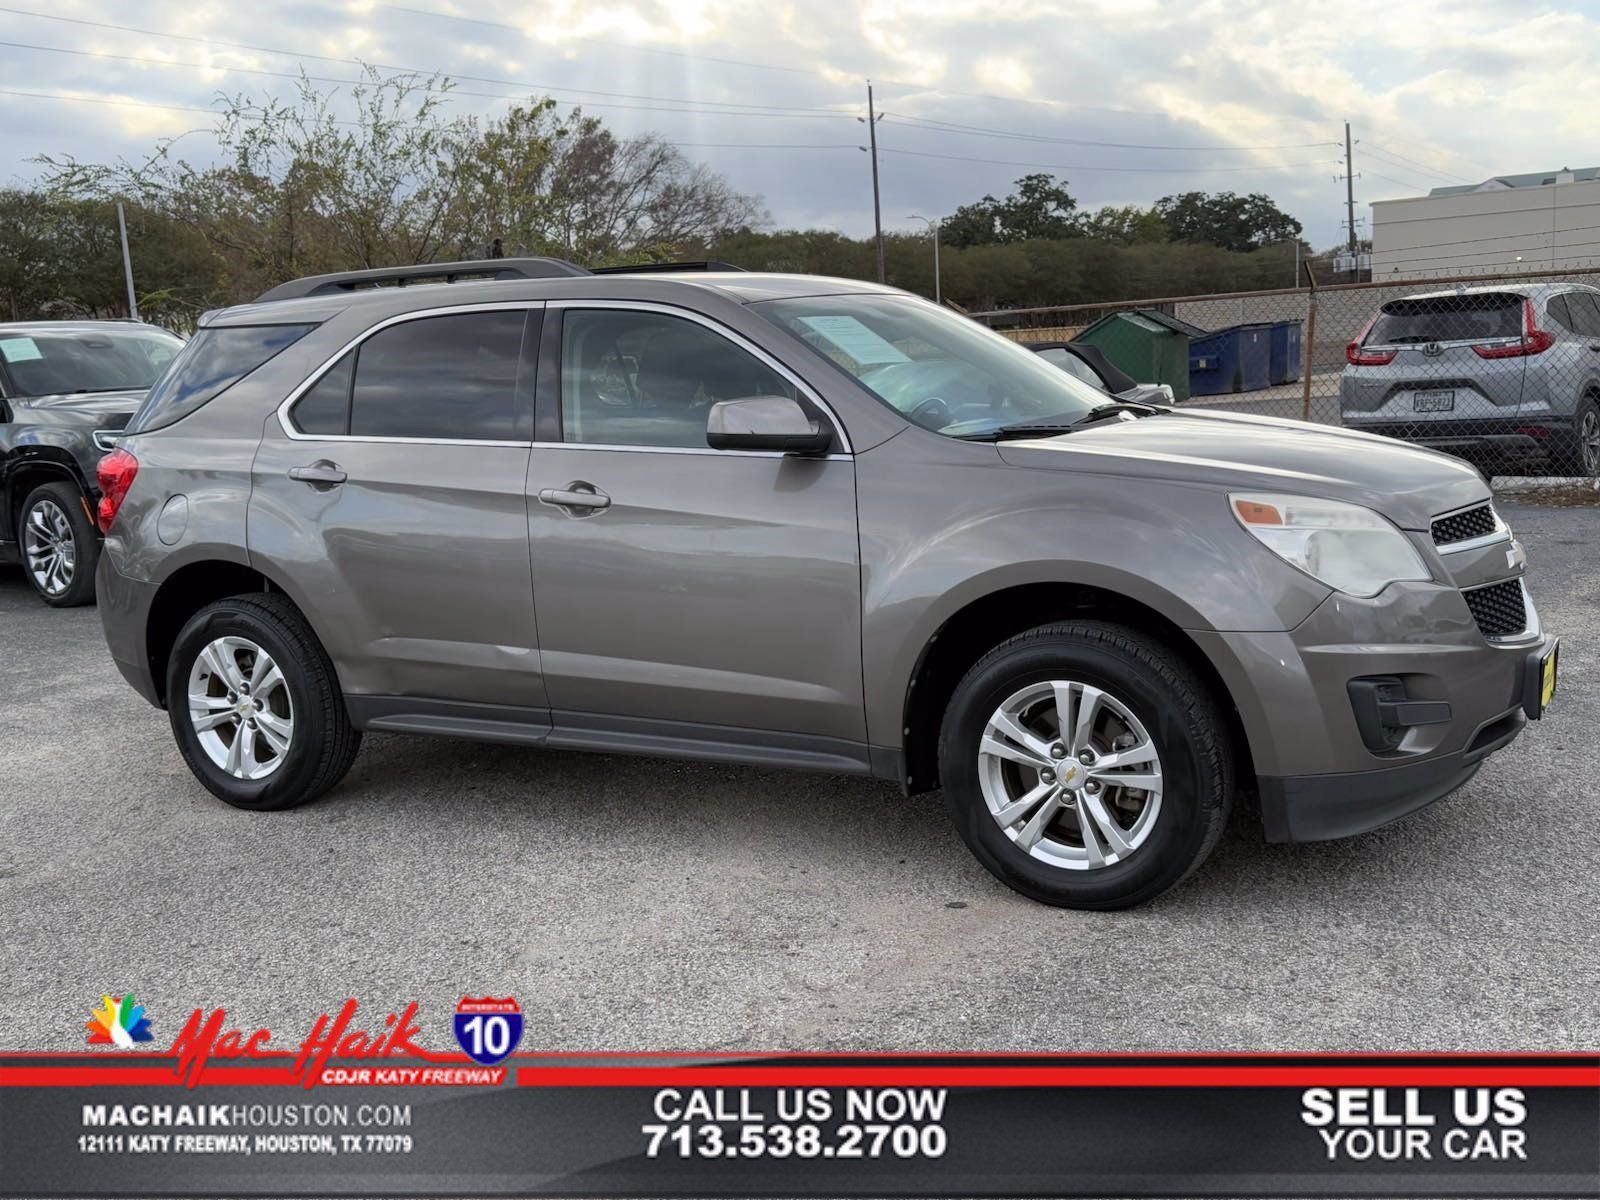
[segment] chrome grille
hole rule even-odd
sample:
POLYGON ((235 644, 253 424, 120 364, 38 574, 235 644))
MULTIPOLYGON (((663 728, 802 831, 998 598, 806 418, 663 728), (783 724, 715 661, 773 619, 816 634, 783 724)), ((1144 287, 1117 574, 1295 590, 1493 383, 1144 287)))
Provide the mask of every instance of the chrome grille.
POLYGON ((1476 507, 1435 519, 1430 526, 1434 544, 1442 546, 1495 533, 1495 519, 1491 504, 1485 503, 1476 507))
POLYGON ((1487 638, 1503 638, 1520 634, 1526 630, 1528 622, 1523 590, 1519 580, 1513 579, 1464 591, 1463 596, 1482 634, 1487 638))

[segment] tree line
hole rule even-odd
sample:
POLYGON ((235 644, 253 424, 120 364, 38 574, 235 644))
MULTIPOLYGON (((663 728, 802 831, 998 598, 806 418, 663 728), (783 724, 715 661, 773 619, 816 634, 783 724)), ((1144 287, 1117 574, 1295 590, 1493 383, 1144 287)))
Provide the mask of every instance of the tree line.
MULTIPOLYGON (((179 139, 163 141, 143 160, 94 163, 44 155, 37 184, 0 190, 0 319, 126 315, 115 206, 124 204, 141 316, 185 328, 208 308, 244 301, 289 278, 338 270, 518 254, 553 255, 587 265, 710 257, 748 268, 872 278, 877 274, 873 241, 822 230, 771 230, 763 204, 653 134, 623 138, 578 109, 561 116, 553 100, 531 99, 492 119, 448 114, 449 81, 439 76, 385 75, 369 70, 349 94, 355 114, 340 116, 330 97, 303 78, 287 101, 222 96, 215 133, 220 153, 203 164, 190 162, 179 139)), ((1108 208, 1081 214, 1064 186, 1045 174, 1021 178, 1013 195, 966 204, 942 224, 942 294, 967 308, 1047 305, 1291 284, 1298 224, 1263 196, 1187 194, 1163 199, 1150 209, 1108 208)), ((932 245, 926 236, 892 234, 885 239, 889 283, 933 295, 932 245)))

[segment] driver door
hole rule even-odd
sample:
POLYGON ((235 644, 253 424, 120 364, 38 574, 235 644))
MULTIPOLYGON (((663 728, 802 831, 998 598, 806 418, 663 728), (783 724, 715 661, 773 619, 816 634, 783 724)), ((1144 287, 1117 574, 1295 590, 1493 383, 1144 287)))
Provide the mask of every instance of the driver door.
POLYGON ((807 395, 797 381, 754 345, 692 313, 660 305, 551 304, 541 353, 539 430, 528 470, 528 514, 535 601, 555 742, 659 739, 663 749, 687 743, 714 757, 717 743, 762 747, 778 760, 857 770, 866 762, 860 631, 861 599, 854 466, 841 430, 833 453, 814 457, 710 448, 705 441, 705 417, 715 401, 753 395, 807 395))

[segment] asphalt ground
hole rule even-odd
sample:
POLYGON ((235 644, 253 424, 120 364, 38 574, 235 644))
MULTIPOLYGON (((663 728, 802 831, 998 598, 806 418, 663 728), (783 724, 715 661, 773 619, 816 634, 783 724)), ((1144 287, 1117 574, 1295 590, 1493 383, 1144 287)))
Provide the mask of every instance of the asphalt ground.
POLYGON ((188 776, 165 721, 126 686, 105 654, 95 610, 47 610, 13 567, 0 572, 0 1046, 57 1051, 83 1045, 83 1024, 102 993, 134 992, 164 1046, 193 1007, 223 1005, 237 1022, 297 1043, 315 1015, 353 996, 376 1015, 419 1000, 424 1044, 450 1047, 449 1015, 463 994, 515 995, 527 1016, 523 1049, 1232 1049, 1591 1049, 1600 1044, 1600 805, 1597 801, 1600 624, 1599 507, 1502 506, 1529 548, 1532 587, 1546 626, 1564 635, 1562 688, 1552 711, 1452 798, 1388 830, 1337 843, 1269 847, 1239 814, 1205 868, 1178 890, 1139 911, 1099 915, 1038 907, 994 883, 953 836, 937 796, 905 799, 892 786, 852 779, 373 735, 341 788, 303 810, 256 816, 224 807, 188 776))

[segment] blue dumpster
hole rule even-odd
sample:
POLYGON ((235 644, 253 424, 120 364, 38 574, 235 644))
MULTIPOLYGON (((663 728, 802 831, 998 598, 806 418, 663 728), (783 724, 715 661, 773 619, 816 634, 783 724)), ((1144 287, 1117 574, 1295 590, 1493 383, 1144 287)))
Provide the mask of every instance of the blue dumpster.
POLYGON ((1301 372, 1302 352, 1301 348, 1302 328, 1300 321, 1282 321, 1272 324, 1270 334, 1270 383, 1274 385, 1286 384, 1298 380, 1301 372))
POLYGON ((1216 395, 1255 390, 1271 386, 1271 326, 1267 324, 1245 324, 1218 330, 1190 341, 1190 395, 1216 395))

